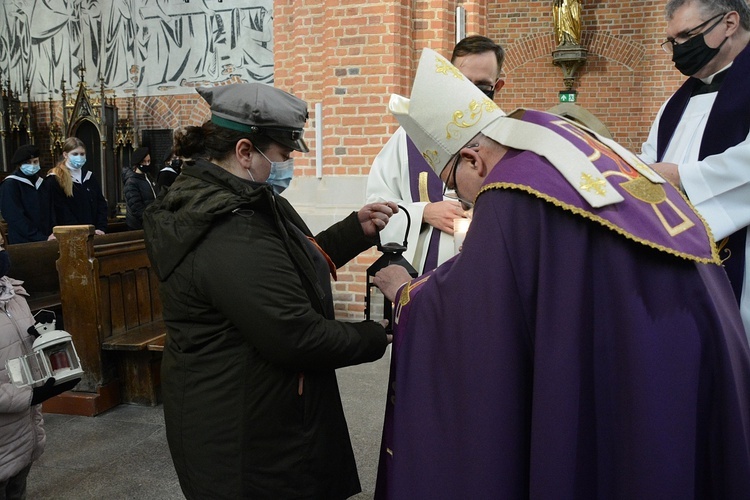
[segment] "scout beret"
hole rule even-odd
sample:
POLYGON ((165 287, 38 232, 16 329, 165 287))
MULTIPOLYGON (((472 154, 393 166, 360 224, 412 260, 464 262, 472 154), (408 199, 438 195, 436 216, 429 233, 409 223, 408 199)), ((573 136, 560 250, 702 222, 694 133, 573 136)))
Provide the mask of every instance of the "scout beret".
POLYGON ((197 90, 203 99, 209 103, 212 115, 210 120, 216 125, 233 130, 245 132, 266 134, 273 140, 296 151, 309 152, 308 148, 302 137, 305 123, 308 116, 307 105, 304 101, 286 92, 268 85, 259 83, 237 83, 223 86, 199 88, 197 90))
POLYGON ((25 161, 35 158, 39 157, 40 151, 38 147, 32 144, 28 144, 20 147, 16 150, 14 154, 10 163, 13 165, 21 164, 25 161))

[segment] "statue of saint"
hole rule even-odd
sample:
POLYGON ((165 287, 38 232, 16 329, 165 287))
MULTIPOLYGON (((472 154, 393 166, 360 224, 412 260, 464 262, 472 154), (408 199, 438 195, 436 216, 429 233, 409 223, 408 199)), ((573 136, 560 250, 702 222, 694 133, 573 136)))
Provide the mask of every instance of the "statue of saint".
POLYGON ((558 46, 565 45, 580 45, 581 39, 581 0, 554 0, 553 5, 553 10, 555 30, 555 38, 558 46))

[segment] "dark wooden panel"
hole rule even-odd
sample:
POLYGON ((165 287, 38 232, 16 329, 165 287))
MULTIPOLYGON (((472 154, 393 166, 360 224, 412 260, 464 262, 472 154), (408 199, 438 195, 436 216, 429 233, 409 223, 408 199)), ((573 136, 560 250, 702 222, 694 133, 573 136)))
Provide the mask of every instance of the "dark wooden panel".
POLYGON ((140 269, 135 271, 136 290, 137 294, 136 302, 137 302, 139 324, 146 323, 153 320, 151 292, 149 281, 149 269, 140 269))
POLYGON ((135 272, 131 271, 122 274, 121 277, 123 296, 123 309, 125 313, 125 319, 126 329, 137 327, 140 323, 139 319, 138 304, 137 289, 135 272))
MULTIPOLYGON (((125 330, 127 325, 124 307, 124 301, 121 277, 120 275, 112 275, 105 279, 102 279, 102 286, 108 287, 110 296, 110 302, 108 306, 111 314, 111 334, 118 334, 125 330)), ((102 307, 108 307, 104 303, 102 307)))

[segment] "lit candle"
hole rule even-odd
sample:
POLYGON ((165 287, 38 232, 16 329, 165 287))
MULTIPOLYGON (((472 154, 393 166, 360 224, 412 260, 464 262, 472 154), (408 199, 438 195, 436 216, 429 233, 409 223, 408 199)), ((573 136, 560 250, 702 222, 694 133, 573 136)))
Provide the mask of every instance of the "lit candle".
POLYGON ((471 223, 471 219, 467 218, 457 218, 453 220, 454 234, 454 254, 458 254, 461 250, 465 237, 471 223))

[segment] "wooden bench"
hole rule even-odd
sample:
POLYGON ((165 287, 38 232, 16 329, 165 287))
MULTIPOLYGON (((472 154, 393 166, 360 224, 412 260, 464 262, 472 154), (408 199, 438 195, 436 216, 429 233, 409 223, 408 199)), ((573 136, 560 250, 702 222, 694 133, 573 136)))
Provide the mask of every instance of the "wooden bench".
POLYGON ((54 310, 59 317, 61 313, 60 283, 56 265, 59 253, 58 248, 58 241, 48 241, 14 244, 10 244, 5 246, 10 258, 11 266, 8 275, 12 278, 23 281, 25 289, 29 295, 27 301, 33 314, 42 309, 54 310))
POLYGON ((147 257, 142 230, 95 236, 93 225, 55 227, 54 232, 59 243, 60 255, 57 265, 65 330, 71 334, 85 373, 76 390, 45 402, 45 411, 86 415, 95 415, 122 402, 127 403, 154 405, 158 403, 160 385, 159 368, 166 328, 162 320, 162 309, 158 289, 158 280, 147 257))

